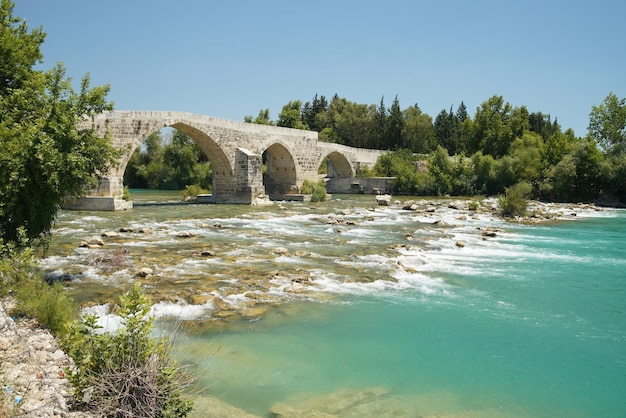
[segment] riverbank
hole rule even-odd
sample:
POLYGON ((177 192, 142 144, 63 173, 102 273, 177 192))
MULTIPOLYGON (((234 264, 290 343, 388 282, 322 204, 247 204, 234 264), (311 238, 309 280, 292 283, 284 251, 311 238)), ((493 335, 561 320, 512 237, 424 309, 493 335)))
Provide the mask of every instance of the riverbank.
POLYGON ((0 301, 0 383, 2 387, 0 416, 21 417, 59 417, 92 418, 91 414, 80 412, 71 412, 68 406, 72 403, 71 386, 63 371, 72 366, 72 361, 59 347, 58 343, 48 330, 41 327, 35 320, 22 318, 14 319, 8 313, 13 303, 9 297, 0 301))

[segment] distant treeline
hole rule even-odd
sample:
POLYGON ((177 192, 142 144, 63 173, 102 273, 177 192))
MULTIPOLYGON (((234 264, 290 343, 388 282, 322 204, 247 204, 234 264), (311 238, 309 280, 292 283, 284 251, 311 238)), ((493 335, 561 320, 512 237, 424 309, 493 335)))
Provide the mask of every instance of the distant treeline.
POLYGON ((555 118, 541 112, 529 112, 525 106, 514 107, 497 94, 483 102, 471 118, 463 101, 455 108, 443 109, 434 120, 416 104, 401 111, 397 96, 388 108, 382 98, 379 105, 358 104, 336 95, 330 100, 318 95, 303 104, 300 100, 291 101, 282 108, 277 121, 271 121, 269 109, 261 109, 257 117, 245 116, 246 122, 318 131, 320 140, 359 147, 392 151, 362 175, 396 176, 395 193, 421 195, 442 194, 465 195, 503 193, 505 188, 521 182, 530 183, 534 197, 560 201, 587 201, 603 199, 609 203, 626 202, 626 101, 610 93, 600 105, 591 108, 588 134, 578 138, 572 129, 563 130, 555 118), (428 160, 427 171, 418 171, 417 160, 428 160))

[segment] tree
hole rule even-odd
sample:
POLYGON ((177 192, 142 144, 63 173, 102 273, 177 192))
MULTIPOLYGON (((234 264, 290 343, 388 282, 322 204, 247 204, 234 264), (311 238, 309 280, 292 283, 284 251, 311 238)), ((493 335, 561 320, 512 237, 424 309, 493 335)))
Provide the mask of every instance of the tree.
MULTIPOLYGON (((520 136, 524 129, 523 115, 526 109, 514 111, 513 107, 508 102, 505 104, 502 96, 493 96, 484 102, 477 109, 474 121, 474 128, 470 146, 472 152, 481 151, 485 154, 491 154, 495 159, 507 154, 510 145, 516 136, 520 136)), ((529 122, 526 116, 526 124, 529 122)))
POLYGON ((372 134, 374 139, 373 143, 377 149, 391 149, 391 148, 387 139, 388 123, 388 116, 387 109, 384 103, 384 95, 381 99, 376 111, 374 118, 374 130, 372 134))
POLYGON ((435 145, 435 137, 432 124, 432 118, 427 114, 423 113, 417 104, 402 111, 405 120, 402 134, 402 148, 409 149, 414 152, 419 153, 428 153, 434 149, 435 145))
POLYGON ((592 138, 609 154, 617 154, 622 152, 626 152, 626 98, 619 99, 612 91, 599 106, 592 106, 592 110, 590 114, 589 133, 592 138))
POLYGON ((88 186, 96 186, 102 174, 107 172, 110 165, 115 163, 120 154, 112 145, 109 137, 97 137, 92 126, 87 126, 90 118, 114 107, 106 99, 109 89, 109 85, 91 88, 89 74, 82 78, 79 92, 74 91, 70 79, 65 77, 65 69, 60 63, 47 72, 34 68, 42 59, 40 48, 46 35, 41 28, 30 31, 22 18, 12 16, 14 4, 8 0, 2 0, 0 11, 0 152, 0 236, 7 241, 17 241, 17 230, 22 226, 30 242, 49 234, 59 208, 67 196, 83 197, 88 186), (88 122, 78 128, 79 122, 88 122))
POLYGON ((252 123, 264 125, 275 125, 275 123, 271 120, 270 116, 270 112, 268 108, 264 109, 261 109, 258 114, 256 118, 254 118, 250 115, 244 117, 244 122, 248 123, 252 123))
POLYGON ((375 110, 366 105, 354 103, 342 98, 335 97, 329 106, 328 112, 332 127, 330 138, 334 138, 336 142, 355 147, 371 148, 375 148, 373 134, 373 114, 375 110))
POLYGON ((311 102, 306 102, 302 108, 301 120, 308 128, 308 129, 320 132, 321 130, 325 128, 323 115, 327 112, 328 103, 324 95, 318 97, 317 93, 311 102))
POLYGON ((453 180, 452 176, 453 168, 453 163, 450 158, 448 151, 439 144, 436 150, 431 155, 428 161, 428 168, 429 172, 433 177, 435 181, 435 185, 438 195, 446 195, 451 193, 453 188, 453 180))
POLYGON ((536 184, 542 174, 542 168, 544 148, 544 143, 542 138, 539 134, 531 132, 525 132, 521 137, 516 139, 511 145, 510 155, 512 156, 515 162, 515 168, 518 179, 527 181, 531 184, 536 184))
POLYGON ((402 143, 402 134, 405 122, 403 116, 399 103, 398 97, 396 96, 388 112, 387 129, 386 136, 388 145, 390 149, 397 149, 401 147, 402 143))
POLYGON ((283 107, 279 115, 279 118, 277 122, 277 126, 284 127, 299 129, 306 129, 305 125, 301 119, 301 110, 302 104, 300 100, 294 100, 296 101, 291 101, 283 107))

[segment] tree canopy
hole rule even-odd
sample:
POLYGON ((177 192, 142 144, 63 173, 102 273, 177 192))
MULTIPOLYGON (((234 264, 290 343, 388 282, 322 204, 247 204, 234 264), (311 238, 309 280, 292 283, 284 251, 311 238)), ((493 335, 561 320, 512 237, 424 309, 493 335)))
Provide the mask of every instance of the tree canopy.
POLYGON ((78 128, 79 122, 88 122, 90 118, 106 110, 112 110, 113 104, 107 101, 108 85, 91 88, 89 74, 82 78, 79 91, 75 91, 62 63, 47 71, 35 69, 43 58, 40 47, 46 36, 41 28, 30 30, 24 20, 13 16, 14 4, 8 0, 2 0, 0 10, 0 237, 6 241, 16 241, 22 233, 30 240, 39 238, 50 231, 59 208, 67 196, 83 196, 88 186, 95 186, 101 173, 106 172, 119 156, 109 139, 96 136, 91 126, 78 128))

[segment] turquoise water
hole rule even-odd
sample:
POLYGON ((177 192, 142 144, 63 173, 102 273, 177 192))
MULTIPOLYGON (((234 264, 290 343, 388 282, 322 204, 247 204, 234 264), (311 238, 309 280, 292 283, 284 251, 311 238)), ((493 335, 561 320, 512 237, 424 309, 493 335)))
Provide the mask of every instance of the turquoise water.
MULTIPOLYGON (((314 411, 349 417, 408 416, 469 417, 626 417, 626 210, 557 209, 567 220, 531 225, 504 222, 491 214, 489 200, 479 213, 450 208, 447 201, 427 202, 418 212, 374 205, 372 196, 340 196, 331 202, 312 204, 282 202, 265 208, 236 205, 139 206, 129 212, 62 212, 55 229, 49 257, 42 261, 43 268, 76 274, 79 279, 71 286, 79 300, 104 303, 130 286, 140 265, 150 267, 156 273, 141 283, 167 297, 153 308, 156 315, 191 320, 197 332, 178 338, 177 355, 184 361, 200 362, 197 371, 203 393, 262 417, 281 404, 295 409, 291 417, 314 411), (77 248, 80 241, 128 225, 137 231, 106 239, 102 250, 77 248), (249 305, 252 291, 266 313, 251 320, 236 314, 249 305), (221 320, 214 300, 218 300, 235 315, 221 320), (96 262, 111 253, 120 258, 116 265, 96 262), (192 305, 189 295, 209 296, 209 302, 192 305), (486 227, 497 228, 495 237, 482 237, 486 227), (197 256, 202 250, 211 250, 211 257, 197 256), (181 239, 178 234, 191 231, 194 236, 181 239), (328 223, 337 217, 351 222, 328 223), (151 233, 137 232, 147 226, 151 233)), ((178 192, 133 192, 135 201, 148 203, 178 200, 178 192)))
POLYGON ((610 211, 586 219, 533 226, 508 225, 497 241, 465 252, 443 247, 429 251, 426 275, 443 281, 439 287, 386 290, 373 294, 346 294, 333 303, 298 302, 297 312, 286 318, 277 316, 250 323, 244 330, 205 334, 189 341, 189 354, 196 343, 202 353, 215 352, 202 366, 209 393, 248 411, 264 416, 274 403, 323 395, 347 388, 358 390, 375 387, 388 391, 385 401, 413 414, 447 416, 513 416, 618 417, 626 414, 626 212, 610 211))

